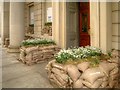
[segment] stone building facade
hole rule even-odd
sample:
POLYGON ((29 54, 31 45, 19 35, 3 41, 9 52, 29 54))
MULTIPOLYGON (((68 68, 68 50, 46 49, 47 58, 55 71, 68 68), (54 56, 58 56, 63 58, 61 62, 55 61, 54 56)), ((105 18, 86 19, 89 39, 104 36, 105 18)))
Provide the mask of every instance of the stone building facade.
POLYGON ((50 38, 52 37, 48 35, 44 35, 44 33, 42 36, 41 32, 44 27, 44 23, 47 22, 46 19, 47 8, 53 7, 52 6, 52 2, 46 2, 48 3, 42 2, 25 2, 25 29, 26 33, 25 31, 26 35, 27 36, 28 36, 36 38, 41 38, 42 37, 46 38, 50 38), (31 6, 33 8, 34 18, 34 27, 31 29, 33 29, 31 33, 29 33, 30 28, 29 24, 30 26, 30 10, 31 6))
MULTIPOLYGON (((6 37, 7 38, 9 38, 10 42, 8 47, 8 51, 11 52, 16 52, 21 42, 25 37, 42 38, 49 38, 55 40, 55 41, 59 47, 63 48, 67 48, 71 46, 79 46, 80 41, 79 28, 80 27, 79 20, 79 14, 80 12, 78 7, 79 7, 80 2, 31 2, 5 2, 0 6, 3 8, 3 12, 1 14, 1 33, 2 43, 4 47, 6 37), (47 15, 47 11, 52 12, 52 35, 47 34, 43 34, 41 33, 44 28, 48 18, 47 15), (30 26, 31 21, 29 20, 32 20, 31 17, 35 20, 33 20, 34 26, 30 26), (31 15, 31 10, 35 14, 31 15), (47 9, 52 8, 52 11, 51 11, 47 9), (31 30, 32 32, 28 31, 31 30)), ((120 18, 119 14, 120 12, 120 3, 118 2, 89 2, 90 14, 90 33, 89 31, 90 37, 90 45, 94 46, 99 47, 105 52, 110 50, 113 49, 119 49, 120 51, 120 18)))

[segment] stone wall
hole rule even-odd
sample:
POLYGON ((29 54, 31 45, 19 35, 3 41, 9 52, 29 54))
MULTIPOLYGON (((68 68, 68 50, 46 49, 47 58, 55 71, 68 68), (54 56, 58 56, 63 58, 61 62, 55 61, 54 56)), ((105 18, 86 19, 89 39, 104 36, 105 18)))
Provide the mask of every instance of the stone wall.
POLYGON ((26 2, 25 5, 25 27, 26 35, 29 36, 36 38, 47 38, 51 39, 52 37, 51 36, 47 34, 43 35, 41 35, 41 32, 44 27, 44 23, 46 22, 46 14, 47 10, 46 12, 47 9, 45 9, 49 7, 53 4, 49 2, 26 2), (28 34, 29 28, 29 19, 30 21, 29 16, 29 6, 32 6, 33 4, 34 10, 34 31, 33 29, 34 33, 35 34, 28 34))
POLYGON ((31 2, 25 2, 25 34, 27 34, 29 25, 29 6, 27 5, 31 2))
POLYGON ((25 47, 21 47, 20 50, 20 56, 19 60, 28 65, 33 65, 31 64, 40 63, 38 62, 43 61, 53 59, 54 55, 55 54, 61 49, 59 48, 55 45, 50 45, 48 46, 39 46, 25 47))
POLYGON ((42 3, 40 2, 34 2, 34 19, 35 19, 34 23, 35 21, 34 26, 34 33, 36 37, 40 37, 41 36, 42 24, 42 19, 43 21, 42 16, 42 3))
POLYGON ((74 65, 76 64, 61 64, 56 62, 56 60, 54 60, 50 61, 46 67, 47 72, 48 76, 49 81, 50 79, 51 84, 55 86, 55 87, 66 88, 118 88, 118 81, 120 77, 120 74, 119 69, 120 65, 118 64, 120 60, 119 60, 120 58, 119 53, 115 51, 113 51, 111 59, 106 61, 106 60, 101 61, 99 65, 95 67, 90 67, 90 63, 88 62, 84 62, 74 65))
POLYGON ((119 32, 120 26, 120 2, 112 2, 112 48, 117 49, 119 49, 120 51, 120 30, 119 32))
POLYGON ((42 2, 26 2, 25 5, 25 27, 26 35, 29 28, 29 19, 30 21, 29 16, 30 18, 29 13, 29 7, 33 5, 34 9, 34 35, 30 35, 33 37, 40 37, 41 33, 42 25, 42 2))

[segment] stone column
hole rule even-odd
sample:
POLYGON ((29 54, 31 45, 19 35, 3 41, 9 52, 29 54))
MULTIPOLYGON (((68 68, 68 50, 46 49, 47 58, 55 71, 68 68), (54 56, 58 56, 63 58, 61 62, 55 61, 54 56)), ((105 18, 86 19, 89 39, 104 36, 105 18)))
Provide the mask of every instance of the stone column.
POLYGON ((25 29, 24 31, 25 25, 24 27, 25 23, 24 18, 24 12, 25 14, 24 10, 24 8, 25 10, 24 5, 25 7, 24 2, 10 2, 10 43, 9 47, 8 52, 19 52, 19 48, 21 43, 24 38, 25 34, 25 29))
POLYGON ((55 41, 59 47, 64 48, 66 47, 66 2, 52 2, 52 9, 53 15, 52 30, 52 37, 54 41, 55 39, 55 41))
POLYGON ((1 21, 2 21, 1 26, 2 27, 1 32, 2 45, 3 47, 5 43, 5 39, 8 38, 9 38, 9 2, 3 2, 3 9, 0 10, 2 10, 1 13, 2 11, 1 16, 2 14, 1 21))
POLYGON ((3 9, 3 5, 4 5, 2 1, 0 4, 0 9, 1 7, 0 12, 0 30, 1 34, 0 32, 1 36, 1 40, 0 44, 2 45, 3 41, 2 42, 2 38, 3 26, 3 11, 4 13, 3 9))
POLYGON ((90 2, 90 39, 91 37, 90 43, 91 41, 91 46, 101 47, 100 46, 100 2, 97 0, 99 2, 90 2))
POLYGON ((111 3, 112 2, 100 2, 100 48, 105 52, 110 51, 112 47, 112 7, 110 6, 112 6, 111 3))
POLYGON ((94 46, 99 47, 105 52, 109 51, 110 49, 111 51, 112 40, 111 38, 112 34, 111 36, 112 30, 112 15, 111 17, 112 13, 111 4, 110 2, 100 2, 98 1, 100 0, 96 0, 99 2, 94 2, 90 2, 90 27, 91 41, 91 45, 94 46))

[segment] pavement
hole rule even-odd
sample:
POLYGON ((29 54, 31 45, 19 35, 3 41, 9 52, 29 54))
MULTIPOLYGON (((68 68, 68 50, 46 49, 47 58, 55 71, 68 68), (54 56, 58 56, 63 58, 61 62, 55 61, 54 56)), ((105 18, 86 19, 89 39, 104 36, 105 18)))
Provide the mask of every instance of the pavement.
POLYGON ((2 58, 2 65, 0 65, 0 69, 2 69, 2 81, 0 81, 0 86, 2 86, 2 88, 53 88, 51 84, 50 85, 49 81, 47 77, 47 74, 45 70, 45 66, 47 65, 48 61, 42 62, 41 63, 30 66, 28 66, 17 60, 19 56, 19 53, 7 53, 6 49, 0 47, 0 53, 2 57, 1 60, 2 58))

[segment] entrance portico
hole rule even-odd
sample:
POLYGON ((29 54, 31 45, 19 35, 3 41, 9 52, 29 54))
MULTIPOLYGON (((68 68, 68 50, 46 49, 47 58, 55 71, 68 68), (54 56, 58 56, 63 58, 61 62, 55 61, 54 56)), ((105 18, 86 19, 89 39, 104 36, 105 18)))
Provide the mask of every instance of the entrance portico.
MULTIPOLYGON (((104 52, 106 52, 110 50, 115 47, 112 47, 112 3, 110 2, 90 2, 90 39, 91 37, 90 42, 92 46, 100 47, 104 52), (104 7, 104 11, 103 9, 104 7)), ((79 42, 79 35, 78 38, 74 38, 78 35, 79 32, 77 31, 79 26, 78 27, 78 22, 76 22, 78 16, 77 9, 71 9, 73 10, 69 12, 70 8, 75 5, 75 4, 67 2, 63 2, 61 3, 53 3, 53 17, 55 20, 53 19, 53 31, 55 31, 54 33, 57 37, 55 37, 55 41, 56 41, 58 45, 63 47, 65 48, 69 47, 66 45, 70 45, 72 44, 70 43, 71 41, 73 46, 79 45, 74 42, 79 42), (62 10, 59 10, 55 8, 60 8, 60 4, 65 6, 61 8, 62 10), (70 26, 73 27, 71 33, 70 30, 72 28, 69 28, 70 26), (74 16, 71 18, 69 18, 71 14, 72 15, 74 16), (60 41, 65 42, 64 45, 60 41), (61 23, 60 25, 61 21, 59 20, 63 20, 62 24, 61 23), (54 15, 58 16, 60 16, 56 18, 54 15), (65 10, 63 14, 62 11, 63 10, 65 10), (75 31, 75 37, 73 34, 75 31), (59 15, 56 14, 57 11, 59 15), (59 31, 57 32, 56 32, 57 29, 59 31), (55 22, 58 21, 58 23, 55 22), (75 23, 76 25, 76 26, 74 25, 75 23), (61 26, 62 25, 63 25, 63 27, 61 26), (64 38, 59 38, 62 37, 64 38), (61 33, 63 34, 60 34, 61 33)), ((116 46, 115 48, 117 48, 116 46)))
MULTIPOLYGON (((116 2, 117 3, 107 2, 89 2, 90 14, 90 45, 94 46, 99 47, 105 52, 110 50, 114 48, 117 49, 118 49, 119 42, 118 38, 119 38, 118 28, 117 28, 119 25, 119 21, 116 20, 119 19, 115 16, 118 14, 119 10, 118 5, 120 5, 116 2), (113 18, 116 17, 115 19, 113 18)), ((79 46, 81 35, 80 37, 79 26, 80 28, 79 19, 79 13, 80 11, 78 7, 79 3, 80 2, 52 2, 52 12, 53 16, 52 27, 52 38, 57 44, 59 46, 62 48, 67 48, 71 46, 79 46)), ((2 38, 4 38, 6 33, 8 33, 7 36, 8 34, 7 38, 10 38, 10 43, 8 51, 11 52, 16 52, 20 51, 18 49, 22 40, 24 39, 25 35, 25 2, 9 2, 10 4, 11 5, 6 7, 8 7, 6 12, 9 15, 5 14, 2 16, 7 15, 8 18, 3 18, 4 23, 3 24, 4 28, 2 29, 2 38), (5 29, 6 26, 7 29, 5 29), (5 23, 6 21, 6 25, 5 23)), ((42 26, 38 25, 42 23, 43 25, 45 24, 39 21, 39 24, 36 19, 36 21, 38 26, 41 27, 42 26)), ((38 12, 37 17, 34 18, 37 19, 38 15, 38 14, 43 15, 39 13, 38 12)), ((38 30, 39 32, 42 30, 39 28, 40 30, 38 30)), ((34 35, 34 37, 37 32, 37 29, 36 32, 34 35)), ((42 10, 42 14, 43 12, 45 10, 42 10)), ((41 16, 38 17, 41 18, 41 16)))

